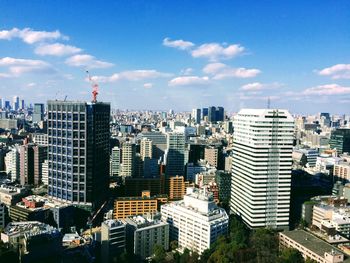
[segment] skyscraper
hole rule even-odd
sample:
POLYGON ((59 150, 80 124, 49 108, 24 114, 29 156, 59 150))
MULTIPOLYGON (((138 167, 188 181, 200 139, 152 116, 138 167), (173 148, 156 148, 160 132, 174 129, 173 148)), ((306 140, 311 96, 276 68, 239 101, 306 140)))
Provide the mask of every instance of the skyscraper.
POLYGON ((199 124, 201 121, 201 109, 193 109, 192 112, 192 117, 194 120, 195 124, 199 124))
POLYGON ((136 148, 134 143, 129 142, 125 142, 122 146, 122 156, 121 175, 122 177, 133 176, 135 173, 135 168, 136 152, 136 148))
POLYGON ((19 97, 18 96, 14 96, 13 99, 13 110, 18 110, 20 105, 19 101, 19 97))
POLYGON ((75 204, 92 206, 93 209, 103 201, 107 193, 109 181, 109 134, 110 104, 99 102, 92 103, 68 101, 48 101, 48 149, 49 171, 48 194, 53 198, 75 204))
POLYGON ((120 167, 121 149, 117 146, 116 146, 112 148, 111 158, 110 163, 111 161, 110 174, 112 176, 119 176, 120 174, 120 167))
POLYGON ((140 143, 140 153, 143 161, 146 159, 144 158, 152 159, 153 149, 153 147, 152 140, 145 138, 143 138, 140 143))
POLYGON ((32 121, 37 123, 44 120, 44 104, 39 103, 35 103, 34 106, 34 111, 32 121))
POLYGON ((261 227, 282 228, 288 228, 289 222, 289 213, 291 178, 292 152, 293 142, 294 120, 287 110, 259 109, 243 109, 235 116, 234 123, 234 133, 232 177, 230 207, 232 212, 242 217, 243 221, 251 228, 261 227))
POLYGON ((166 175, 169 176, 184 175, 185 150, 185 135, 182 133, 171 132, 173 133, 168 133, 167 140, 167 149, 166 170, 166 175))

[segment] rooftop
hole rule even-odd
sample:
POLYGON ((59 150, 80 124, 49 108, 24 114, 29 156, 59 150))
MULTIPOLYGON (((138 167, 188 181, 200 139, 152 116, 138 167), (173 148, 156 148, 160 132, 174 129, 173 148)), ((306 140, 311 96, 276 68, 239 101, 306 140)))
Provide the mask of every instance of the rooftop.
POLYGON ((8 224, 5 228, 3 232, 7 235, 27 234, 28 235, 36 235, 44 233, 50 233, 59 231, 55 228, 49 225, 36 221, 27 221, 23 222, 12 222, 8 224))
MULTIPOLYGON (((324 241, 307 232, 303 230, 295 230, 291 231, 285 231, 280 233, 280 235, 284 235, 292 239, 298 243, 322 257, 324 257, 324 253, 326 252, 330 253, 330 252, 334 251, 340 254, 343 254, 340 250, 324 241)), ((349 261, 345 261, 343 262, 347 262, 349 261)))

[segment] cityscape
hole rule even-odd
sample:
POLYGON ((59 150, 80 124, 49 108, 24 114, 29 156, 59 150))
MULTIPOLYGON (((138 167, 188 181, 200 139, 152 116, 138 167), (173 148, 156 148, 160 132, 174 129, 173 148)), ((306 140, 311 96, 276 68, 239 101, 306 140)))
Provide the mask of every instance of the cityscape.
POLYGON ((154 1, 65 2, 53 1, 51 6, 43 1, 0 1, 0 101, 0 263, 124 263, 128 262, 177 263, 254 263, 331 263, 350 262, 350 73, 349 50, 350 1, 277 2, 237 1, 154 1), (329 18, 323 22, 319 15, 329 18))

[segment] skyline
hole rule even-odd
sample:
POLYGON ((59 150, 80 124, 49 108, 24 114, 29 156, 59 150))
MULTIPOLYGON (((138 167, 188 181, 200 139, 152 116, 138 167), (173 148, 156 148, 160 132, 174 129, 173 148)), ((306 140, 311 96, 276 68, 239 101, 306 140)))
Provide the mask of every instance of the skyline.
POLYGON ((113 108, 126 109, 169 109, 189 111, 193 108, 200 108, 210 105, 219 105, 231 112, 244 108, 265 108, 269 96, 272 108, 285 108, 294 113, 307 113, 328 112, 350 114, 350 67, 349 56, 350 36, 348 26, 350 22, 350 3, 346 1, 301 2, 267 3, 257 3, 218 1, 214 3, 207 1, 182 2, 182 6, 175 2, 119 1, 115 3, 108 2, 102 7, 92 1, 82 3, 74 2, 61 6, 59 1, 53 1, 49 7, 40 1, 34 3, 2 1, 0 5, 3 14, 0 18, 0 81, 1 97, 11 98, 16 95, 30 102, 44 102, 48 99, 63 99, 67 95, 69 100, 91 100, 91 88, 84 73, 88 69, 100 87, 99 100, 111 102, 113 108), (19 9, 26 11, 26 19, 22 13, 19 9))

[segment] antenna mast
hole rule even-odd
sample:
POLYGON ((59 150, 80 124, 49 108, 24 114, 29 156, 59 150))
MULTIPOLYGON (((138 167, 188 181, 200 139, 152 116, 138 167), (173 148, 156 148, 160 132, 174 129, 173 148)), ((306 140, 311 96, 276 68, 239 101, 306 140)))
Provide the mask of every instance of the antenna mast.
POLYGON ((270 109, 270 105, 271 107, 270 103, 271 105, 270 97, 268 97, 267 104, 267 109, 270 109))
POLYGON ((99 87, 97 83, 93 81, 90 75, 89 71, 86 71, 88 78, 92 88, 92 102, 95 103, 97 102, 97 98, 98 92, 99 87))

